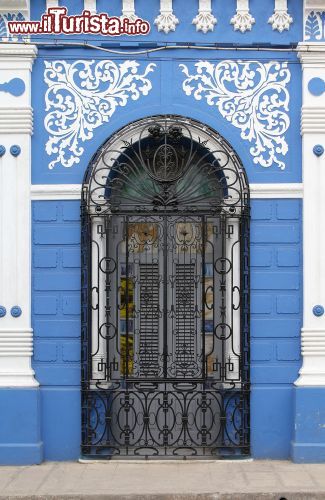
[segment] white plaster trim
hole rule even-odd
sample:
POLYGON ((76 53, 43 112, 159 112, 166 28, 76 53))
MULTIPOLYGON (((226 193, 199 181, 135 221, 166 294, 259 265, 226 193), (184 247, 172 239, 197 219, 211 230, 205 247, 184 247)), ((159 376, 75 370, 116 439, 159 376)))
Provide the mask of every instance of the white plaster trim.
POLYGON ((252 29, 252 26, 255 22, 255 18, 250 14, 249 9, 249 0, 237 0, 237 4, 236 13, 231 19, 230 23, 234 25, 234 29, 235 31, 239 30, 243 33, 247 31, 252 29))
POLYGON ((301 134, 321 134, 325 133, 325 101, 324 105, 317 108, 315 107, 311 107, 303 106, 301 116, 301 134))
POLYGON ((12 12, 16 11, 23 12, 29 12, 29 0, 0 0, 0 11, 3 12, 12 12))
POLYGON ((32 64, 37 52, 34 46, 14 45, 0 45, 0 72, 2 81, 9 81, 17 76, 22 79, 25 85, 25 91, 19 98, 0 92, 0 143, 6 147, 6 153, 0 159, 0 304, 6 308, 7 314, 0 319, 0 387, 38 387, 31 364, 33 341, 31 325, 31 214, 30 191, 32 115, 31 100, 31 74, 32 64), (19 156, 15 158, 10 152, 11 145, 18 145, 21 149, 19 156), (17 317, 11 316, 11 309, 14 305, 21 307, 21 315, 17 317))
POLYGON ((325 8, 325 4, 324 0, 304 0, 304 5, 305 9, 309 9, 311 10, 316 9, 320 9, 325 8))
POLYGON ((166 35, 171 31, 176 31, 176 25, 179 24, 179 21, 173 12, 173 0, 160 0, 160 13, 153 22, 157 27, 158 31, 163 31, 166 35))
POLYGON ((298 56, 301 62, 304 66, 308 65, 312 65, 317 67, 321 64, 323 59, 325 56, 325 44, 317 42, 300 42, 297 47, 298 56))
POLYGON ((96 0, 84 0, 84 10, 88 10, 89 11, 93 14, 96 14, 97 9, 96 8, 96 0))
POLYGON ((135 22, 137 18, 136 14, 135 13, 135 9, 134 0, 122 0, 122 14, 121 19, 126 18, 130 20, 131 22, 135 22))
POLYGON ((251 198, 303 198, 303 183, 273 183, 271 184, 249 184, 251 198))
POLYGON ((0 134, 15 134, 19 133, 31 135, 33 130, 33 112, 31 107, 21 108, 10 108, 0 107, 0 134))
POLYGON ((314 306, 319 305, 325 307, 325 236, 318 223, 325 217, 325 207, 324 188, 325 182, 324 159, 313 154, 313 147, 317 144, 325 144, 325 96, 315 96, 308 91, 308 83, 314 77, 323 78, 325 71, 325 48, 316 43, 302 43, 297 46, 300 51, 298 54, 302 63, 303 77, 303 102, 301 122, 302 142, 302 154, 304 193, 303 214, 303 280, 304 284, 303 297, 303 327, 301 333, 301 349, 303 361, 298 380, 294 384, 298 386, 325 386, 325 316, 315 316, 313 312, 314 306))
POLYGON ((289 30, 290 24, 294 21, 288 12, 287 7, 287 0, 275 0, 274 14, 269 18, 268 23, 272 24, 272 29, 281 32, 285 30, 289 30))
POLYGON ((217 19, 212 13, 211 0, 199 0, 199 8, 198 13, 194 19, 192 20, 192 24, 196 25, 196 31, 201 31, 206 34, 208 31, 213 31, 216 23, 217 25, 217 19))
POLYGON ((12 44, 4 44, 0 43, 0 57, 2 57, 6 56, 10 58, 14 57, 15 58, 18 56, 23 56, 29 58, 35 58, 37 54, 37 48, 35 45, 29 44, 20 44, 16 43, 12 44))
MULTIPOLYGON (((81 197, 81 184, 35 184, 31 186, 31 200, 79 200, 81 197)), ((300 183, 289 183, 277 184, 250 184, 250 192, 251 198, 303 198, 303 185, 300 183)))
POLYGON ((31 186, 31 200, 53 200, 68 199, 68 200, 81 198, 81 184, 55 184, 49 185, 35 184, 31 186))

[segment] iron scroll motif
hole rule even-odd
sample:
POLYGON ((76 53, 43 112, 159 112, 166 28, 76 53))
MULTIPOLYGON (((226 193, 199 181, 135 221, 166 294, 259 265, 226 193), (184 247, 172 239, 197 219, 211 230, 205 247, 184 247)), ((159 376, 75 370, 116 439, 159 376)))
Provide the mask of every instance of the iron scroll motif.
POLYGON ((244 169, 231 146, 215 132, 195 121, 177 116, 157 116, 130 124, 112 137, 94 157, 85 176, 82 203, 82 453, 87 456, 104 457, 204 457, 249 454, 249 191, 244 169))

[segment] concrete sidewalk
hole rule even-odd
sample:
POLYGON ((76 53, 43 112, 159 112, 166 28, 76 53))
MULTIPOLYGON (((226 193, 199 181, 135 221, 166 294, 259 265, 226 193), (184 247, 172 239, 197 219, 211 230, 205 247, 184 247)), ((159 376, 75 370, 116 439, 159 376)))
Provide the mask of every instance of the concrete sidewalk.
POLYGON ((168 499, 172 500, 211 499, 234 500, 239 499, 256 500, 271 499, 280 500, 325 499, 325 464, 295 464, 285 461, 233 461, 131 462, 112 461, 96 463, 47 462, 39 466, 0 467, 0 500, 11 498, 38 499, 90 499, 127 499, 131 500, 168 499))

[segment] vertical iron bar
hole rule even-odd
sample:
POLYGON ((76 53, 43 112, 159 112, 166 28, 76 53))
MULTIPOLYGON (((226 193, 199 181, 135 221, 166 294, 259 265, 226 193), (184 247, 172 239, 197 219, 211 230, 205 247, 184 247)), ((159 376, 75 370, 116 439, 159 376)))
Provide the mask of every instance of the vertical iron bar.
POLYGON ((163 274, 164 272, 163 284, 164 288, 163 293, 163 373, 165 380, 167 377, 167 372, 168 342, 168 334, 167 330, 168 326, 167 309, 168 292, 167 287, 168 260, 168 233, 167 235, 168 227, 168 219, 166 213, 164 216, 164 222, 163 226, 164 230, 163 243, 163 274))
MULTIPOLYGON (((125 223, 126 231, 126 236, 125 234, 126 242, 126 277, 125 296, 126 318, 126 336, 125 359, 126 365, 125 368, 125 378, 128 379, 129 373, 128 374, 129 356, 129 292, 129 253, 128 237, 129 233, 129 218, 130 217, 126 216, 126 225, 125 223)), ((121 345, 120 348, 121 351, 121 345)))
POLYGON ((206 217, 202 215, 201 219, 202 241, 202 345, 201 349, 202 355, 202 379, 205 380, 206 376, 206 370, 205 349, 205 316, 206 294, 205 284, 206 280, 205 277, 206 271, 205 267, 206 233, 206 217))

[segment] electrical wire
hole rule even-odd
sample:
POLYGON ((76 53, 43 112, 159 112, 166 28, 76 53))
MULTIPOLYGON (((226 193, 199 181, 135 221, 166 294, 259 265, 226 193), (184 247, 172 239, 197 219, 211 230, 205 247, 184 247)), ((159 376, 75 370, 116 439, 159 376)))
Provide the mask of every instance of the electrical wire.
POLYGON ((245 47, 235 47, 196 45, 187 44, 181 45, 165 45, 161 47, 157 47, 140 50, 128 51, 130 50, 119 50, 103 47, 86 42, 57 42, 59 41, 51 42, 34 42, 23 40, 18 42, 1 41, 0 44, 21 45, 31 46, 36 45, 36 46, 56 48, 57 45, 60 49, 64 47, 71 48, 81 47, 83 48, 97 50, 117 55, 141 55, 170 50, 188 49, 195 50, 229 51, 243 51, 266 52, 309 52, 308 47, 301 48, 293 47, 283 48, 285 47, 251 47, 253 46, 245 47))

